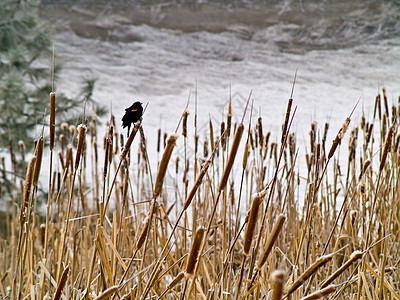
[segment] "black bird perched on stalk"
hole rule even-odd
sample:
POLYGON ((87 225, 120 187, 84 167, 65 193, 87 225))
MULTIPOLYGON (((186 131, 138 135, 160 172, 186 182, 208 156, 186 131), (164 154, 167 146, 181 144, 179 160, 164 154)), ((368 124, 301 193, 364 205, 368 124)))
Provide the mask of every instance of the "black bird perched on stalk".
POLYGON ((141 119, 143 112, 143 110, 142 103, 138 101, 134 103, 133 104, 133 105, 128 108, 125 109, 125 115, 123 116, 122 121, 123 128, 128 127, 128 131, 127 135, 129 138, 129 135, 131 124, 136 122, 141 119))

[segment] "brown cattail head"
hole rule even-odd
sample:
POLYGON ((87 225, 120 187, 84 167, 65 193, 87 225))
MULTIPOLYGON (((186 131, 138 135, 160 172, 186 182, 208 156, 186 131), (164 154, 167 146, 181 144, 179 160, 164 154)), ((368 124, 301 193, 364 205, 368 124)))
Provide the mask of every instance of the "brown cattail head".
POLYGON ((363 254, 361 251, 354 251, 350 256, 350 258, 337 270, 331 275, 321 284, 321 288, 325 288, 326 287, 331 283, 338 277, 355 262, 360 259, 362 258, 363 254))
POLYGON ((72 145, 68 145, 67 147, 67 151, 65 164, 65 168, 71 168, 71 172, 73 170, 73 166, 72 149, 73 151, 72 145))
POLYGON ((201 245, 202 243, 205 230, 204 228, 200 227, 196 232, 193 241, 186 268, 186 275, 189 276, 194 274, 196 263, 197 263, 201 245))
POLYGON ((385 165, 388 153, 389 152, 391 147, 393 134, 395 129, 395 127, 393 124, 389 129, 389 131, 386 137, 385 143, 384 145, 384 149, 381 160, 379 171, 381 172, 383 169, 385 165))
POLYGON ((336 150, 338 145, 343 137, 350 123, 351 119, 348 117, 343 124, 336 137, 334 140, 328 155, 328 159, 330 159, 333 155, 336 150))
POLYGON ((184 272, 180 272, 171 282, 167 287, 167 290, 171 290, 172 289, 184 278, 185 274, 184 272))
POLYGON ((161 130, 159 127, 157 137, 157 150, 158 154, 160 152, 161 138, 161 130))
POLYGON ((75 125, 71 125, 69 127, 70 137, 71 141, 75 136, 76 132, 76 127, 75 125))
POLYGON ((115 285, 108 288, 98 295, 94 300, 100 300, 111 299, 112 296, 118 291, 119 287, 118 285, 115 285))
POLYGON ((36 161, 34 173, 33 182, 33 186, 37 186, 41 167, 43 152, 44 145, 44 141, 43 137, 41 137, 38 142, 36 150, 36 161))
POLYGON ((244 151, 242 167, 244 171, 245 170, 247 165, 248 157, 250 153, 250 143, 248 139, 247 142, 246 142, 244 151))
POLYGON ((258 261, 257 262, 257 269, 259 269, 260 270, 265 263, 280 232, 286 219, 286 217, 282 214, 278 216, 278 218, 273 227, 267 241, 262 253, 258 261))
POLYGON ((285 272, 284 272, 280 270, 276 270, 271 273, 272 286, 272 293, 271 300, 281 300, 282 298, 284 287, 285 276, 285 272))
POLYGON ((291 97, 288 101, 288 103, 285 117, 285 121, 283 127, 282 135, 281 140, 281 144, 283 144, 286 137, 286 133, 289 123, 289 121, 293 100, 291 97))
POLYGON ((324 255, 319 258, 296 279, 290 287, 287 293, 289 295, 291 294, 298 289, 301 285, 305 283, 307 279, 315 273, 320 268, 333 258, 333 254, 328 254, 330 255, 324 255))
POLYGON ((81 157, 84 149, 84 145, 85 141, 87 126, 82 124, 81 123, 78 127, 78 142, 76 154, 75 163, 75 171, 78 169, 80 160, 81 157))
POLYGON ((228 180, 229 176, 231 170, 238 150, 241 139, 244 130, 244 126, 241 122, 241 124, 239 124, 237 130, 236 130, 234 138, 226 165, 219 185, 219 191, 223 190, 228 180))
POLYGON ((251 245, 255 229, 257 223, 257 219, 260 206, 262 202, 262 198, 259 193, 258 193, 253 196, 252 203, 249 214, 249 218, 244 235, 243 247, 243 251, 244 255, 248 256, 250 252, 251 245))
POLYGON ((366 160, 363 165, 362 171, 361 172, 359 176, 359 179, 360 181, 367 170, 371 163, 371 160, 366 160))
POLYGON ((33 157, 32 157, 28 166, 24 187, 23 193, 23 197, 21 207, 20 220, 22 224, 25 221, 26 215, 26 210, 28 206, 31 189, 35 164, 36 162, 36 156, 35 156, 33 157))
POLYGON ((264 139, 262 123, 262 118, 260 117, 259 116, 257 124, 258 134, 260 148, 263 148, 264 144, 264 139))
POLYGON ((228 108, 227 121, 226 136, 229 137, 230 135, 232 123, 232 114, 231 99, 229 102, 228 108))
POLYGON ((315 300, 320 299, 332 293, 336 290, 336 286, 332 285, 330 285, 325 288, 318 290, 317 291, 310 294, 305 297, 304 297, 299 300, 315 300))
POLYGON ((213 125, 211 119, 209 121, 210 138, 210 145, 211 149, 214 149, 214 138, 213 125))
POLYGON ((221 122, 220 130, 221 140, 221 147, 225 149, 226 139, 227 138, 225 130, 225 122, 221 122))
POLYGON ((152 220, 153 212, 154 214, 156 204, 154 200, 150 208, 150 210, 145 220, 144 219, 144 224, 138 239, 137 240, 136 245, 136 249, 139 250, 143 245, 146 239, 148 233, 150 229, 150 225, 152 220))
POLYGON ((162 157, 158 170, 153 196, 153 198, 155 198, 160 194, 167 169, 173 150, 176 144, 176 141, 178 137, 179 136, 175 134, 171 134, 167 140, 167 144, 162 157))
POLYGON ((208 151, 208 140, 209 139, 205 138, 203 146, 203 157, 206 157, 204 158, 208 157, 209 152, 208 151))
POLYGON ((67 281, 70 268, 68 265, 64 270, 59 281, 56 291, 54 295, 53 300, 57 300, 61 298, 63 288, 65 287, 67 281))
POLYGON ((56 107, 55 98, 55 94, 56 93, 52 92, 50 94, 50 132, 49 143, 50 151, 52 151, 54 147, 55 141, 55 105, 56 107))
POLYGON ((129 150, 135 136, 138 130, 141 125, 141 122, 139 121, 137 122, 136 122, 134 127, 128 138, 128 139, 125 144, 120 156, 120 160, 126 159, 125 158, 129 150))
POLYGON ((187 109, 185 109, 182 115, 182 134, 186 139, 187 135, 187 120, 189 113, 187 109))

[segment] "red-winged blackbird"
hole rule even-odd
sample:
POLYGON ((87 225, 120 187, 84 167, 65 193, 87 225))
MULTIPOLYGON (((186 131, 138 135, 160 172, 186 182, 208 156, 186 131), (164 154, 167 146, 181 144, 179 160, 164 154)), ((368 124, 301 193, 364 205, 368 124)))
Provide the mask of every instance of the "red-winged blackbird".
POLYGON ((129 137, 130 128, 131 124, 137 122, 142 117, 143 111, 142 103, 138 101, 134 103, 133 104, 133 105, 128 108, 125 109, 125 114, 122 119, 123 128, 128 127, 128 131, 127 136, 129 137))

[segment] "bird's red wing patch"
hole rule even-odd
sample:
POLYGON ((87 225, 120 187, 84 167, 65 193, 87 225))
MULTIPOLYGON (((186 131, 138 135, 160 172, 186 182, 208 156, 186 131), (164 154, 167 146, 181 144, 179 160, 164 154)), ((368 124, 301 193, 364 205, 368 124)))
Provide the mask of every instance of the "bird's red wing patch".
POLYGON ((137 111, 137 107, 136 109, 132 109, 131 111, 133 112, 137 111))

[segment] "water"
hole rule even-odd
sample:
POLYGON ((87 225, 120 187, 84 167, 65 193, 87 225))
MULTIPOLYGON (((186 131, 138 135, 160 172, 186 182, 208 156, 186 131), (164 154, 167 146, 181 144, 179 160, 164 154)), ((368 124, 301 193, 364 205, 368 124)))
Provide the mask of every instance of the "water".
MULTIPOLYGON (((49 0, 43 13, 56 24, 55 44, 57 61, 63 63, 63 71, 56 90, 75 96, 83 77, 98 77, 93 98, 111 108, 117 120, 121 119, 125 109, 138 99, 149 105, 143 119, 143 123, 151 151, 155 151, 158 127, 171 134, 174 130, 190 96, 189 136, 192 140, 195 109, 195 91, 197 86, 198 117, 197 124, 201 141, 207 133, 209 117, 215 121, 215 129, 226 113, 230 92, 232 96, 234 120, 240 122, 249 91, 254 99, 253 125, 259 115, 263 118, 264 132, 271 130, 276 141, 279 135, 296 68, 298 74, 293 97, 297 110, 293 125, 302 152, 307 147, 310 122, 317 121, 321 132, 326 121, 330 123, 329 140, 333 139, 341 125, 359 99, 360 103, 355 112, 355 121, 363 113, 371 119, 375 96, 382 87, 386 87, 390 104, 397 104, 400 93, 400 7, 397 1, 267 1, 185 1, 146 1, 120 2, 116 5, 81 2, 55 3, 49 0)), ((182 155, 182 139, 178 140, 177 154, 182 155)))

